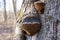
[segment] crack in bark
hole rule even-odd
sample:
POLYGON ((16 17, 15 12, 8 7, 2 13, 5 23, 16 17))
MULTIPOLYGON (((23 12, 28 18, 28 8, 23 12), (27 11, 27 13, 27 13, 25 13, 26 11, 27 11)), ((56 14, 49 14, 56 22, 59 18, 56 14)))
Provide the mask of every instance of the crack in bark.
POLYGON ((56 22, 53 23, 54 27, 53 25, 53 32, 54 30, 53 35, 54 33, 53 37, 54 35, 54 40, 57 40, 57 36, 58 30, 58 25, 60 22, 57 18, 56 22))

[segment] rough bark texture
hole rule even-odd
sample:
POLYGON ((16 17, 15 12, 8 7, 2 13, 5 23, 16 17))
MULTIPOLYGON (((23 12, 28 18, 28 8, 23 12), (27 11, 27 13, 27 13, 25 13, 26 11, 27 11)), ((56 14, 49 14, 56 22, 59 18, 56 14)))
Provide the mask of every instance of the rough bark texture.
MULTIPOLYGON (((60 40, 60 25, 59 21, 57 25, 57 21, 56 23, 57 19, 60 20, 60 0, 45 0, 46 6, 45 4, 45 9, 44 14, 39 15, 42 17, 40 17, 42 25, 40 30, 41 31, 37 33, 33 36, 27 36, 26 34, 27 40, 60 40)), ((33 3, 37 0, 23 0, 24 2, 22 4, 22 8, 20 9, 24 12, 22 13, 31 13, 29 12, 33 13, 37 13, 35 9, 33 3)))

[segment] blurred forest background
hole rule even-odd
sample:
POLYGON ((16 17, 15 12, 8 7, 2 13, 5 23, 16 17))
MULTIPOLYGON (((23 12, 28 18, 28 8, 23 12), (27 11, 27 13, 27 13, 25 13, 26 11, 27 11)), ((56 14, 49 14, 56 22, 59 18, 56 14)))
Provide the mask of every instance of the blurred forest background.
POLYGON ((16 19, 15 21, 17 13, 20 9, 21 8, 22 0, 0 0, 0 40, 14 40, 12 39, 13 37, 14 31, 15 23, 16 19))

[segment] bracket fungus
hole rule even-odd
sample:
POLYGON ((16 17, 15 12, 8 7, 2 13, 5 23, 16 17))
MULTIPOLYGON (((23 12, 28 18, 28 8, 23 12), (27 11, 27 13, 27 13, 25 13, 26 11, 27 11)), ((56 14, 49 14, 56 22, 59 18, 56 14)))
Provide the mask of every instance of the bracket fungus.
POLYGON ((40 30, 40 25, 41 27, 39 20, 33 17, 30 18, 28 17, 24 19, 22 24, 23 24, 21 27, 21 29, 27 33, 27 35, 33 36, 35 34, 40 30), (33 21, 33 19, 34 19, 34 20, 33 21))

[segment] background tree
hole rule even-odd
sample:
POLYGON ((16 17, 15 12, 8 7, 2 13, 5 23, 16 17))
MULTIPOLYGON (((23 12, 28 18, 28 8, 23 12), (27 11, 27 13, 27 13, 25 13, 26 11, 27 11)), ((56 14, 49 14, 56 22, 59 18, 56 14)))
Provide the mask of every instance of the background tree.
POLYGON ((12 0, 14 12, 14 13, 16 17, 16 4, 17 0, 12 0))
POLYGON ((7 19, 6 8, 6 0, 3 0, 4 4, 4 21, 8 20, 7 19))

